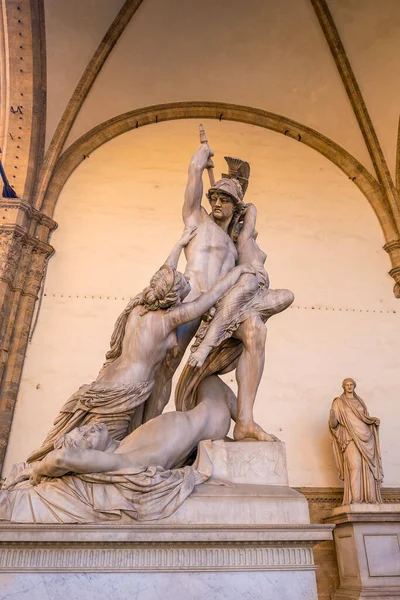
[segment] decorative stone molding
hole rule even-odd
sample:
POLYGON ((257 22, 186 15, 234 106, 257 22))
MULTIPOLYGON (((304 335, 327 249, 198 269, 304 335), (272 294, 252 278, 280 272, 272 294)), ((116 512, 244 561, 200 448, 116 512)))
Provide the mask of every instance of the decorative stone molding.
POLYGON ((400 252, 400 239, 398 239, 393 241, 392 241, 385 244, 384 249, 385 251, 389 253, 394 252, 400 252))
POLYGON ((20 256, 23 242, 26 237, 25 233, 15 227, 10 228, 4 228, 0 229, 0 279, 12 285, 20 256))
POLYGON ((396 298, 400 298, 400 239, 399 239, 386 243, 384 246, 384 250, 388 253, 391 258, 392 264, 399 266, 396 266, 390 270, 389 274, 394 280, 396 282, 393 290, 396 298))
POLYGON ((398 488, 383 488, 382 493, 383 499, 383 503, 386 504, 396 504, 400 503, 400 489, 398 488))
POLYGON ((39 211, 32 206, 27 201, 20 198, 13 199, 7 198, 0 198, 0 214, 5 217, 6 223, 10 221, 17 222, 17 218, 11 212, 11 215, 7 217, 5 213, 8 211, 20 211, 30 221, 34 221, 36 224, 44 226, 51 232, 57 228, 57 223, 52 219, 39 211))
POLYGON ((332 505, 341 504, 343 499, 343 488, 314 488, 302 487, 300 488, 294 488, 298 491, 305 496, 309 503, 327 503, 332 505))
POLYGON ((400 266, 394 268, 389 271, 389 274, 395 281, 396 282, 393 288, 393 292, 396 298, 400 298, 400 266))
MULTIPOLYGON (((343 488, 328 488, 306 487, 294 488, 305 496, 310 506, 310 511, 318 509, 318 505, 326 505, 326 508, 330 510, 342 504, 343 496, 343 488)), ((384 504, 400 504, 400 488, 383 487, 382 490, 382 498, 384 504)), ((311 514, 311 521, 315 523, 322 522, 322 519, 313 518, 311 514)))
POLYGON ((40 287, 46 263, 48 259, 54 252, 53 247, 29 235, 17 226, 0 228, 0 280, 8 284, 9 288, 13 291, 19 291, 23 294, 32 295, 36 298, 40 287))
POLYGON ((160 522, 138 522, 132 519, 128 524, 112 524, 108 523, 92 524, 65 524, 61 526, 57 524, 8 524, 0 521, 0 542, 32 542, 40 540, 40 542, 128 542, 170 542, 172 533, 175 541, 183 542, 192 541, 193 536, 197 536, 197 542, 239 541, 244 542, 252 541, 263 542, 289 541, 316 542, 331 539, 330 533, 332 528, 326 525, 314 524, 265 524, 261 525, 237 524, 226 524, 222 525, 210 524, 179 524, 160 522), (40 531, 40 538, 36 537, 40 531))
POLYGON ((315 569, 312 546, 331 537, 332 526, 326 525, 215 526, 199 525, 178 526, 156 523, 138 524, 134 522, 129 526, 104 524, 94 525, 0 525, 0 572, 59 571, 68 572, 91 571, 106 572, 181 571, 238 571, 277 570, 306 571, 315 569))
POLYGON ((200 545, 187 547, 167 545, 162 546, 98 548, 88 545, 82 548, 49 548, 41 545, 34 549, 9 547, 0 549, 0 572, 9 571, 81 571, 117 572, 148 571, 167 572, 184 570, 193 571, 263 570, 290 569, 303 570, 315 568, 311 548, 305 547, 276 548, 228 545, 223 547, 200 545))

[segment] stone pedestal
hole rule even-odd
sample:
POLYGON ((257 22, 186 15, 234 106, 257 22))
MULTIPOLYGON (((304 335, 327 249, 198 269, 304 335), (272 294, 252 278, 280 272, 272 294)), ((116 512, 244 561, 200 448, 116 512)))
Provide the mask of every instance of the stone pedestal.
POLYGON ((325 522, 335 524, 334 537, 338 561, 340 580, 340 586, 333 596, 333 600, 359 600, 363 599, 388 600, 400 599, 400 504, 353 504, 333 509, 332 514, 325 522))
POLYGON ((51 598, 78 597, 84 600, 95 597, 100 600, 112 597, 143 600, 187 598, 191 600, 238 600, 244 598, 276 600, 317 600, 314 564, 312 546, 331 537, 332 525, 310 525, 307 500, 288 485, 284 443, 228 442, 214 442, 213 474, 209 482, 199 486, 172 517, 158 521, 138 523, 126 518, 113 524, 75 525, 0 525, 0 600, 17 593, 26 593, 32 600, 47 597, 45 591, 51 587, 51 598))
POLYGON ((281 442, 274 443, 250 442, 225 442, 220 440, 213 443, 213 469, 211 478, 204 484, 198 487, 179 509, 170 517, 159 522, 166 523, 185 524, 189 523, 222 525, 245 524, 249 525, 260 524, 310 524, 308 503, 303 495, 289 487, 287 471, 285 445, 281 442))

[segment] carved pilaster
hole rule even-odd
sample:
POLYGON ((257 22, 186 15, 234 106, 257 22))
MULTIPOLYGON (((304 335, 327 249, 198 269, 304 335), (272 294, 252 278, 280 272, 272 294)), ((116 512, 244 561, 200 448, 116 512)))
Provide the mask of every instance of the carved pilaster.
POLYGON ((384 250, 389 254, 393 268, 389 271, 389 275, 394 279, 395 283, 393 290, 394 294, 396 298, 400 298, 400 239, 391 241, 384 245, 384 250))
POLYGON ((43 278, 47 262, 54 249, 47 243, 51 232, 57 226, 53 220, 34 209, 23 199, 0 199, 0 354, 0 469, 4 458, 7 445, 30 328, 36 302, 43 278))
POLYGON ((0 280, 12 286, 18 265, 19 259, 21 255, 22 246, 25 236, 24 232, 13 227, 0 229, 0 280))
POLYGON ((13 283, 15 291, 19 291, 22 293, 27 276, 29 271, 29 267, 32 253, 34 245, 33 242, 25 237, 25 238, 22 244, 18 267, 13 283))
POLYGON ((25 280, 24 291, 25 295, 30 295, 36 298, 40 288, 44 274, 47 261, 49 257, 52 253, 52 249, 37 246, 33 248, 29 269, 29 273, 25 280))
POLYGON ((30 294, 36 296, 40 287, 45 265, 48 259, 54 252, 53 248, 47 243, 40 242, 34 237, 29 236, 19 229, 0 229, 0 281, 6 284, 13 292, 18 291, 24 294, 30 294))

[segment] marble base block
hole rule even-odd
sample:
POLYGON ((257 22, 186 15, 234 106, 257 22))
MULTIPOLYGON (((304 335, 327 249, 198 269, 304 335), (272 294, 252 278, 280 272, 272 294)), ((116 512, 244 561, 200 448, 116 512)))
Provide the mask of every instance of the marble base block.
POLYGON ((333 596, 333 600, 360 600, 364 599, 387 600, 400 600, 400 504, 353 504, 333 509, 332 516, 324 521, 335 525, 334 536, 339 569, 340 586, 333 596))
POLYGON ((225 442, 220 440, 212 443, 213 457, 213 470, 210 480, 198 487, 178 510, 170 517, 159 522, 181 524, 189 523, 204 524, 263 524, 267 523, 280 524, 305 524, 310 523, 308 503, 303 495, 289 487, 287 471, 285 445, 281 442, 272 443, 252 442, 225 442))
POLYGON ((212 442, 213 456, 213 468, 210 482, 224 482, 238 485, 243 484, 256 485, 289 486, 288 479, 285 444, 281 442, 270 443, 254 441, 234 442, 226 442, 222 440, 212 442))
POLYGON ((197 487, 193 493, 171 517, 157 521, 139 523, 127 518, 112 523, 65 525, 0 524, 0 600, 26 594, 30 599, 75 597, 101 600, 110 598, 143 600, 187 598, 191 600, 238 600, 243 598, 277 600, 317 600, 313 545, 332 538, 332 525, 311 525, 306 499, 288 485, 285 448, 283 443, 239 442, 213 441, 213 472, 209 481, 197 487))
POLYGON ((332 525, 197 526, 193 525, 153 524, 131 526, 115 525, 1 525, 0 530, 0 600, 25 594, 31 599, 85 598, 108 599, 114 597, 120 600, 135 598, 142 600, 186 598, 193 600, 237 599, 248 598, 252 600, 317 600, 315 569, 312 547, 316 544, 331 538, 332 525))

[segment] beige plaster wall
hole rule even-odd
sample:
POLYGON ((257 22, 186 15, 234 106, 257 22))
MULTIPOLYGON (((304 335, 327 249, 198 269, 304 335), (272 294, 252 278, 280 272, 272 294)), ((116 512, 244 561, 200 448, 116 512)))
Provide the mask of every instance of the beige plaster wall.
MULTIPOLYGON (((311 149, 283 136, 247 125, 213 121, 204 123, 215 153, 218 174, 224 167, 223 154, 240 155, 249 160, 253 169, 247 199, 257 204, 259 211, 258 229, 260 246, 268 252, 267 266, 273 287, 290 287, 297 296, 293 307, 270 321, 266 365, 255 413, 261 424, 286 442, 291 484, 298 486, 338 486, 326 424, 330 406, 344 376, 354 376, 359 383, 358 392, 366 401, 371 413, 381 418, 381 442, 387 486, 400 486, 398 442, 399 397, 399 305, 392 295, 392 281, 386 273, 390 267, 388 257, 382 249, 383 238, 373 211, 358 189, 331 163, 311 149)), ((183 228, 180 215, 188 161, 197 144, 197 122, 191 120, 153 125, 121 135, 92 154, 72 175, 62 193, 54 216, 60 226, 51 239, 57 254, 51 259, 37 327, 28 350, 4 472, 16 461, 21 461, 41 442, 63 402, 80 384, 94 380, 106 351, 115 319, 129 298, 143 288, 168 253, 183 228)))
POLYGON ((399 109, 397 100, 400 96, 400 79, 398 65, 400 49, 400 6, 398 0, 332 0, 328 0, 329 7, 338 29, 368 109, 390 169, 395 175, 397 135, 399 118, 399 109))
POLYGON ((46 145, 47 147, 65 108, 80 78, 93 54, 122 5, 124 0, 44 0, 45 15, 47 62, 47 114, 46 145))

